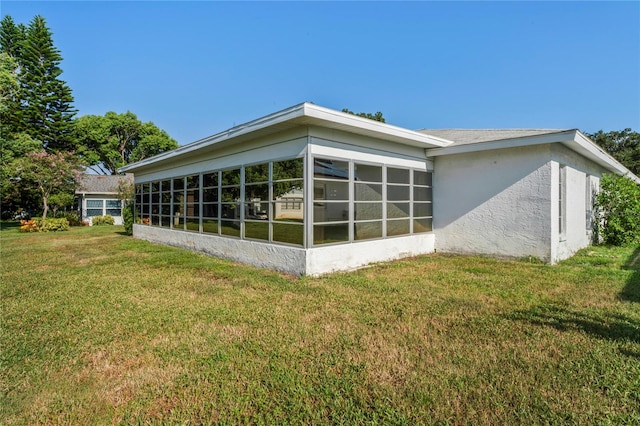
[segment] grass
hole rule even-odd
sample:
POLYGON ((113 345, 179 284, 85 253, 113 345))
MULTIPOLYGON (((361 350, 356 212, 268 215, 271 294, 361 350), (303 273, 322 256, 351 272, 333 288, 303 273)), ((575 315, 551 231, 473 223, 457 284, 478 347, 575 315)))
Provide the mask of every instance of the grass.
POLYGON ((75 228, 65 233, 23 234, 6 222, 1 232, 0 424, 285 424, 383 423, 388 424, 640 424, 640 248, 590 248, 558 266, 476 257, 433 255, 383 264, 353 272, 317 278, 296 278, 126 237, 120 227, 75 228))

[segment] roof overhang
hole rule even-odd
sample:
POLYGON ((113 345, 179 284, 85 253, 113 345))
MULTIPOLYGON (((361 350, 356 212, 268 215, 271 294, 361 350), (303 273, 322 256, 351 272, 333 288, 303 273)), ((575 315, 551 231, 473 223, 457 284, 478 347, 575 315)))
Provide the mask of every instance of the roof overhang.
POLYGON ((640 178, 635 175, 577 129, 563 131, 539 135, 467 144, 456 145, 455 143, 449 146, 440 148, 429 148, 425 150, 427 157, 432 157, 455 154, 467 153, 499 149, 539 145, 555 143, 560 143, 579 154, 601 166, 610 172, 620 175, 629 177, 636 182, 640 184, 640 178))
POLYGON ((350 114, 318 106, 311 103, 306 102, 286 109, 229 129, 219 133, 156 156, 133 163, 120 168, 119 172, 133 172, 181 157, 196 155, 218 148, 278 132, 305 126, 315 126, 322 127, 425 149, 444 147, 450 145, 451 141, 350 114))

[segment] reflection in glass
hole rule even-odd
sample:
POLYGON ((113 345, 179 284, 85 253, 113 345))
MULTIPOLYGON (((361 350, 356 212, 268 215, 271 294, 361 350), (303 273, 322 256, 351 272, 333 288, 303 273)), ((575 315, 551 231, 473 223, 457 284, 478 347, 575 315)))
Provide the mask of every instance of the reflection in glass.
POLYGON ((304 241, 304 226, 300 225, 279 223, 273 223, 273 240, 275 241, 298 245, 302 246, 304 241))
POLYGON ((292 160, 278 161, 273 163, 273 180, 298 179, 303 179, 303 158, 290 159, 292 160))
POLYGON ((269 222, 245 222, 244 230, 245 238, 257 239, 264 240, 269 240, 269 222))
POLYGON ((392 236, 408 234, 409 232, 409 220, 392 220, 387 222, 387 235, 392 236))
POLYGON ((357 240, 380 238, 382 237, 382 222, 379 221, 375 222, 370 222, 354 223, 354 239, 357 240))
POLYGON ((360 183, 355 183, 355 201, 382 201, 382 185, 378 184, 360 183))
POLYGON ((333 160, 317 158, 314 161, 314 177, 322 177, 334 179, 349 180, 349 169, 347 161, 333 160))
POLYGON ((358 164, 354 164, 354 180, 359 181, 382 182, 382 167, 378 166, 358 164))
POLYGON ((344 221, 348 220, 349 208, 349 203, 345 202, 338 203, 314 203, 314 223, 325 222, 340 221, 344 221))
POLYGON ((361 220, 371 220, 382 219, 382 203, 356 203, 354 206, 354 219, 358 221, 361 220))
POLYGON ((409 169, 400 169, 388 167, 387 170, 387 183, 395 183, 408 184, 410 183, 409 178, 410 180, 409 169))
POLYGON ((254 165, 245 167, 245 183, 263 182, 267 182, 269 179, 269 163, 254 165))
POLYGON ((238 221, 232 221, 225 220, 221 221, 221 233, 224 235, 240 237, 240 222, 238 221))
POLYGON ((348 182, 342 182, 319 180, 314 180, 314 200, 349 200, 349 187, 348 182))
POLYGON ((349 227, 348 223, 340 223, 342 224, 320 225, 313 225, 314 235, 314 244, 318 245, 331 243, 348 241, 349 235, 349 227))
POLYGON ((387 218, 402 218, 409 217, 410 209, 410 203, 387 203, 387 218))
POLYGON ((387 199, 393 201, 402 201, 404 200, 409 201, 410 197, 410 186, 400 186, 388 185, 387 190, 387 199))
POLYGON ((414 227, 413 232, 416 233, 428 232, 432 231, 432 219, 430 218, 423 218, 419 219, 415 219, 414 222, 414 227))

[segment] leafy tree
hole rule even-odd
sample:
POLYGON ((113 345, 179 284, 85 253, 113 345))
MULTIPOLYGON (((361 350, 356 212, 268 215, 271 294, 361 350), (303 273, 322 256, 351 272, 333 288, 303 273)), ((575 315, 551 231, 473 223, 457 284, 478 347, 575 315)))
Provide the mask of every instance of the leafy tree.
POLYGON ((23 24, 16 25, 11 16, 7 15, 0 22, 0 43, 1 79, 0 86, 2 93, 0 112, 0 134, 5 138, 9 135, 19 132, 24 126, 21 116, 22 105, 21 96, 21 90, 19 77, 20 69, 20 61, 22 46, 26 37, 26 28, 23 24))
POLYGON ((80 176, 83 170, 83 166, 74 154, 61 152, 53 153, 48 153, 45 151, 29 152, 23 157, 17 160, 12 163, 13 167, 12 174, 15 180, 20 180, 25 187, 35 188, 38 192, 42 201, 43 211, 42 219, 45 220, 49 209, 49 202, 51 194, 62 192, 66 190, 70 191, 74 187, 80 176))
POLYGON ((177 142, 152 122, 142 123, 132 111, 121 114, 109 111, 105 116, 89 115, 83 116, 76 119, 74 134, 78 145, 78 152, 93 170, 102 174, 116 174, 118 169, 127 164, 147 158, 178 147, 177 142))
POLYGON ((596 234, 605 244, 618 245, 626 245, 634 243, 640 243, 640 186, 628 177, 623 177, 611 174, 604 174, 600 182, 600 191, 596 197, 595 203, 597 215, 596 226, 596 234))
POLYGON ((361 117, 384 123, 386 122, 385 118, 383 116, 382 112, 379 112, 379 111, 374 114, 362 112, 358 113, 354 113, 354 112, 346 108, 343 108, 342 111, 343 112, 361 117))
POLYGON ((601 130, 593 134, 587 134, 593 141, 604 149, 608 153, 621 163, 637 176, 640 176, 640 133, 632 131, 629 127, 621 131, 611 131, 606 133, 601 130))
POLYGON ((48 203, 53 211, 53 216, 57 218, 58 209, 65 209, 72 206, 74 202, 75 198, 73 193, 69 191, 65 192, 57 192, 50 195, 48 199, 48 203))

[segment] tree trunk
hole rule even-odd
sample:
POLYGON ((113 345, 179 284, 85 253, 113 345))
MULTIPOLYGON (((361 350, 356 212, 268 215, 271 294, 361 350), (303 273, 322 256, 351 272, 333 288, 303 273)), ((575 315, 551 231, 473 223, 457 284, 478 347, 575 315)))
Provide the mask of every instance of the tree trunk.
POLYGON ((44 207, 43 211, 42 220, 45 222, 49 207, 48 206, 48 202, 47 197, 43 197, 43 207, 44 207))

